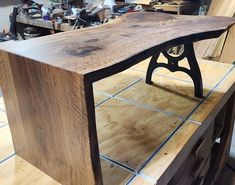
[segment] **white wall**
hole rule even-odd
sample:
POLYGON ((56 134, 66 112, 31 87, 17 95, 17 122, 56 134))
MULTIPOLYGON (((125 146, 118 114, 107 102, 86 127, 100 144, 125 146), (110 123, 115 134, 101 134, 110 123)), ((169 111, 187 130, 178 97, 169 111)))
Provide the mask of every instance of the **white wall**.
POLYGON ((20 4, 21 2, 21 0, 0 0, 0 31, 1 33, 3 29, 9 29, 10 23, 9 19, 9 15, 12 11, 14 6, 20 4))

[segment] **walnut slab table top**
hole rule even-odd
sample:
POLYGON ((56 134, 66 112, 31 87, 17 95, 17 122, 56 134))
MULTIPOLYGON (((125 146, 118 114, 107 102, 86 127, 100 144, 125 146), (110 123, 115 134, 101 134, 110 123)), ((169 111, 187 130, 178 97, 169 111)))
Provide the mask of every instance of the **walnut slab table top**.
MULTIPOLYGON (((93 82, 118 73, 167 48, 181 44, 191 43, 203 39, 217 37, 225 31, 234 23, 234 19, 221 17, 207 17, 175 16, 163 14, 147 13, 135 13, 125 15, 113 23, 93 28, 68 32, 20 42, 8 42, 0 45, 0 84, 3 93, 9 125, 12 135, 15 151, 18 155, 64 185, 82 185, 103 184, 100 156, 102 146, 98 144, 96 119, 102 121, 104 116, 96 117, 94 97, 93 92, 93 82)), ((116 106, 120 107, 125 113, 132 107, 117 102, 116 106)), ((140 168, 139 162, 142 159, 135 159, 129 165, 133 168, 140 168)), ((147 110, 142 118, 156 120, 147 110)), ((167 121, 169 125, 174 124, 179 126, 180 122, 172 118, 167 121)), ((107 108, 107 112, 112 110, 113 105, 109 104, 107 108)), ((113 84, 111 80, 109 84, 103 83, 103 88, 113 84)), ((142 110, 136 109, 136 114, 141 114, 142 110)), ((116 156, 122 156, 123 163, 125 163, 124 157, 121 153, 116 156)), ((139 78, 137 73, 132 78, 139 78)), ((129 117, 122 115, 122 119, 129 117)), ((158 119, 163 119, 160 114, 158 119)))
POLYGON ((220 36, 225 31, 235 22, 233 18, 224 17, 196 16, 176 16, 158 13, 131 13, 120 17, 115 23, 107 24, 93 28, 79 30, 67 32, 26 41, 19 43, 8 43, 1 45, 0 49, 16 55, 31 59, 32 60, 70 71, 83 76, 88 76, 94 81, 106 77, 108 72, 110 76, 110 70, 121 71, 120 67, 126 68, 151 56, 158 50, 162 49, 168 45, 176 45, 184 43, 186 41, 193 42, 220 36), (136 59, 132 60, 134 56, 136 59))

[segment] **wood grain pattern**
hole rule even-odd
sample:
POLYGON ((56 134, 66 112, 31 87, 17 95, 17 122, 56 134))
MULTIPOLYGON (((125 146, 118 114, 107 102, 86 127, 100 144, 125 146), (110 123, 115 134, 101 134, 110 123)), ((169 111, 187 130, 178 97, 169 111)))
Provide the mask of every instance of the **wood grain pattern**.
POLYGON ((235 60, 235 49, 234 45, 235 41, 235 26, 233 26, 229 31, 225 43, 221 56, 220 61, 223 62, 232 64, 235 60))
MULTIPOLYGON (((142 171, 142 173, 151 177, 155 179, 156 181, 161 178, 163 174, 166 170, 172 163, 175 160, 179 153, 191 138, 199 127, 199 125, 191 122, 186 122, 176 133, 168 142, 163 149, 159 151, 157 155, 155 155, 142 171)), ((171 175, 173 174, 168 174, 171 175)))
MULTIPOLYGON (((235 9, 235 2, 228 0, 221 1, 215 0, 213 0, 211 4, 210 8, 208 12, 208 15, 213 16, 221 16, 234 17, 235 9)), ((217 57, 221 55, 222 49, 223 49, 225 40, 228 33, 228 32, 223 33, 218 39, 214 39, 211 43, 211 44, 207 52, 211 57, 217 57)))
MULTIPOLYGON (((38 169, 17 155, 12 157, 6 161, 0 164, 0 174, 1 184, 6 185, 56 185, 60 185, 60 183, 59 183, 38 169)), ((108 161, 101 160, 102 172, 104 175, 104 185, 123 185, 132 175, 130 172, 107 162, 108 161)))
POLYGON ((19 184, 24 185, 51 185, 59 185, 59 183, 50 177, 45 174, 41 171, 33 166, 29 163, 24 160, 20 157, 16 155, 11 158, 0 164, 0 173, 1 183, 5 185, 15 185, 19 184))
MULTIPOLYGON (((201 41, 198 43, 196 43, 196 54, 198 58, 215 57, 216 57, 220 56, 224 43, 227 33, 224 33, 222 36, 217 39, 213 39, 209 40, 201 41)), ((208 13, 209 16, 222 16, 233 17, 233 16, 235 12, 235 3, 234 1, 226 0, 221 1, 219 0, 212 0, 208 13)))
POLYGON ((94 83, 93 85, 95 93, 97 91, 103 93, 109 94, 110 95, 114 95, 116 94, 130 85, 131 85, 141 79, 144 79, 146 74, 135 70, 129 69, 128 69, 124 71, 115 75, 109 76, 111 77, 106 78, 94 83))
POLYGON ((149 180, 147 180, 141 177, 142 176, 137 176, 131 181, 131 185, 154 185, 157 183, 152 182, 149 180))
POLYGON ((133 173, 123 168, 110 163, 102 159, 101 160, 101 166, 103 178, 103 184, 106 185, 121 185, 126 184, 129 179, 133 176, 133 173))
POLYGON ((136 169, 147 159, 149 155, 155 151, 166 138, 182 121, 176 117, 172 116, 167 116, 161 113, 156 112, 141 108, 135 106, 116 99, 112 99, 96 108, 96 115, 97 129, 99 144, 100 152, 105 155, 123 164, 125 164, 135 169, 136 169))
POLYGON ((235 70, 232 70, 218 86, 211 94, 202 104, 192 115, 189 119, 191 119, 201 123, 205 122, 206 119, 211 118, 218 113, 218 110, 220 110, 226 101, 231 95, 235 86, 235 70))
POLYGON ((15 152, 14 153, 14 148, 13 146, 11 133, 9 127, 10 126, 5 126, 0 128, 0 162, 4 160, 8 157, 14 154, 15 152))
POLYGON ((184 42, 192 42, 213 37, 217 37, 225 31, 234 23, 234 18, 216 17, 182 16, 177 16, 158 13, 131 13, 123 16, 115 22, 110 24, 106 24, 102 26, 57 34, 33 40, 29 40, 18 43, 5 43, 1 44, 0 49, 40 62, 80 74, 90 78, 94 81, 98 80, 127 68, 149 57, 158 50, 163 48, 167 45, 177 45, 184 42), (188 25, 197 25, 192 28, 188 25))
POLYGON ((151 58, 152 57, 148 58, 137 64, 131 67, 130 69, 139 70, 146 73, 147 71, 147 69, 151 59, 151 58))
MULTIPOLYGON (((210 60, 198 59, 198 61, 200 68, 202 76, 203 83, 206 88, 211 88, 215 86, 226 74, 232 67, 231 65, 225 64, 220 64, 210 60)), ((155 74, 158 75, 162 75, 175 78, 182 80, 189 81, 187 82, 192 82, 192 80, 187 74, 180 72, 173 73, 166 69, 163 68, 161 69, 156 70, 155 74)), ((185 60, 180 61, 179 64, 180 66, 187 67, 187 60, 183 59, 185 60)), ((163 58, 159 61, 164 61, 164 58, 163 58)))
POLYGON ((14 144, 16 153, 63 184, 101 184, 102 182, 97 141, 96 135, 95 124, 90 118, 86 108, 90 106, 94 107, 94 102, 92 101, 91 105, 87 106, 86 96, 93 97, 89 93, 85 93, 84 80, 82 76, 67 71, 24 58, 8 54, 1 52, 4 58, 4 62, 0 70, 2 76, 1 80, 2 88, 14 144))
POLYGON ((109 97, 105 95, 99 94, 94 93, 94 98, 95 106, 96 106, 106 100, 110 98, 109 97))
MULTIPOLYGON (((187 117, 192 110, 200 103, 201 99, 194 97, 194 87, 193 83, 190 83, 164 77, 155 75, 153 75, 153 85, 149 85, 142 81, 134 85, 125 91, 117 95, 117 96, 139 104, 144 105, 151 108, 158 109, 165 112, 177 115, 181 117, 187 117)), ((204 87, 204 95, 208 94, 210 90, 204 87)))

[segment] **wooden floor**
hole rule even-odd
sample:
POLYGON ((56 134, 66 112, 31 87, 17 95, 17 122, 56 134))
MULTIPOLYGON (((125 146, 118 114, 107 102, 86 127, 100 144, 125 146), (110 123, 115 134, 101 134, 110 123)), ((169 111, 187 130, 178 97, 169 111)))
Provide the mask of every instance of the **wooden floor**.
MULTIPOLYGON (((193 129, 199 126, 200 118, 190 116, 204 99, 199 99, 194 97, 193 84, 191 80, 187 75, 180 72, 175 73, 171 73, 164 69, 157 69, 153 78, 154 85, 146 85, 144 80, 149 59, 129 69, 118 74, 102 80, 94 84, 94 88, 98 137, 102 170, 104 183, 106 185, 134 184, 138 182, 137 184, 154 185, 152 177, 138 173, 151 157, 153 157, 166 142, 170 135, 183 124, 188 128, 193 129), (189 118, 190 124, 183 121, 189 118)), ((15 154, 12 142, 4 105, 2 96, 0 102, 0 185, 30 185, 58 185, 59 183, 49 177, 15 154)), ((220 83, 224 76, 231 72, 232 66, 224 64, 219 65, 213 62, 200 60, 200 67, 202 72, 205 97, 220 83), (216 75, 213 74, 215 70, 216 68, 216 75)), ((186 66, 186 62, 183 62, 179 65, 186 66)))

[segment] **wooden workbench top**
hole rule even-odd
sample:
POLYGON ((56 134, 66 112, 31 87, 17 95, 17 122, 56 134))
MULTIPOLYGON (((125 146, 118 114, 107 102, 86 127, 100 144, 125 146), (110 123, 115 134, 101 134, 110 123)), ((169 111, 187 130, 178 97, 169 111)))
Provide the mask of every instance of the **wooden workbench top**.
MULTIPOLYGON (((153 78, 154 85, 146 85, 143 81, 149 60, 145 60, 129 69, 120 73, 97 82, 94 85, 97 129, 104 185, 120 185, 124 184, 145 185, 164 184, 166 179, 171 177, 165 175, 173 174, 175 168, 183 157, 183 151, 192 144, 193 139, 205 131, 213 115, 217 114, 222 105, 235 90, 235 73, 234 66, 205 60, 199 60, 199 65, 201 69, 204 82, 204 99, 195 98, 193 94, 194 88, 192 81, 186 74, 179 72, 173 74, 164 69, 160 69, 156 70, 153 78)), ((1 182, 5 185, 31 184, 38 185, 45 184, 56 185, 60 184, 15 154, 12 144, 10 132, 4 112, 5 108, 1 98, 0 136, 0 176, 1 182)), ((181 65, 187 65, 184 60, 181 65)))
POLYGON ((0 50, 7 51, 13 54, 10 57, 17 55, 36 61, 44 63, 83 75, 87 75, 95 81, 109 75, 103 72, 112 67, 116 70, 122 68, 127 68, 136 63, 148 57, 158 50, 163 48, 167 45, 172 45, 188 41, 194 42, 199 40, 217 37, 225 31, 235 22, 233 18, 224 17, 196 16, 180 16, 157 13, 132 13, 124 15, 118 19, 114 23, 106 24, 92 28, 72 31, 21 42, 7 43, 0 44, 0 50), (100 74, 98 76, 94 75, 95 71, 100 74))
POLYGON ((16 20, 16 22, 28 25, 39 27, 50 29, 52 30, 53 29, 60 31, 69 31, 73 30, 73 26, 69 25, 69 23, 58 23, 56 22, 54 26, 56 27, 54 29, 53 26, 52 21, 43 20, 42 18, 35 18, 37 19, 28 18, 24 15, 17 15, 16 20))

